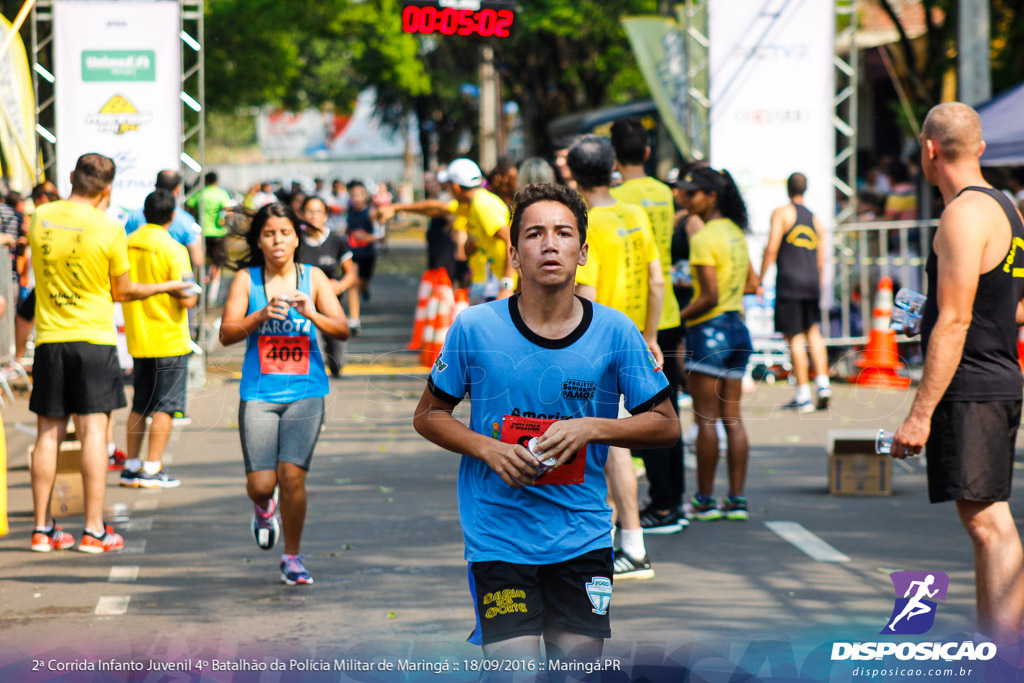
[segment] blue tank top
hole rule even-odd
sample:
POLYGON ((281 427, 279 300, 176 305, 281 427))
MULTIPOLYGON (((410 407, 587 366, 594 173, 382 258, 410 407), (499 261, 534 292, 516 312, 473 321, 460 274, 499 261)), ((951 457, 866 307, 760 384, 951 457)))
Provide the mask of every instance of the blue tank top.
MULTIPOLYGON (((325 396, 329 391, 327 375, 317 341, 315 325, 290 307, 287 320, 269 320, 261 324, 260 328, 248 337, 241 378, 240 395, 242 401, 261 401, 275 403, 289 403, 306 398, 325 396)), ((249 270, 251 282, 247 315, 269 305, 265 289, 262 268, 252 266, 249 270)), ((301 270, 299 290, 311 298, 310 267, 296 264, 301 270)))

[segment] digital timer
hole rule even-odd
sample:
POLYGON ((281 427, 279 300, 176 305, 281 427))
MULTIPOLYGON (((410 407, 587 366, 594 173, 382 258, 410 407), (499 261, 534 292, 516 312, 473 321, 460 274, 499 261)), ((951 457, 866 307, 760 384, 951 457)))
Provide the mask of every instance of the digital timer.
POLYGON ((470 9, 458 9, 451 7, 442 8, 433 6, 408 5, 404 8, 402 18, 402 30, 407 33, 431 34, 436 32, 447 35, 494 37, 504 38, 510 36, 510 30, 515 18, 514 10, 485 8, 476 10, 470 9))

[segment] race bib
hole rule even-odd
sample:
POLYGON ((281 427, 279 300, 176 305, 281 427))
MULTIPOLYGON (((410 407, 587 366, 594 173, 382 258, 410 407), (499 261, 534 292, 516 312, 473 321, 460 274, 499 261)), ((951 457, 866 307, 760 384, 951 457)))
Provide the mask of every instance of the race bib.
POLYGON ((304 375, 309 374, 310 336, 264 336, 260 335, 258 339, 258 347, 260 359, 261 374, 281 374, 304 375))
MULTIPOLYGON (((505 443, 518 444, 529 450, 528 444, 531 438, 542 436, 549 426, 558 421, 553 419, 543 419, 504 415, 503 417, 500 440, 505 443)), ((546 471, 534 481, 535 485, 567 485, 584 483, 587 447, 585 446, 557 469, 546 471)))

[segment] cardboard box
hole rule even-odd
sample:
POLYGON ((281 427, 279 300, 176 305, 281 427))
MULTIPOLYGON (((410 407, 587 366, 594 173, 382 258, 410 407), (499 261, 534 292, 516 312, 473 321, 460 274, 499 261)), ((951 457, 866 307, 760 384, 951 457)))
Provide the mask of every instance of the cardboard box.
MULTIPOLYGON (((80 473, 81 449, 81 444, 77 441, 65 441, 60 444, 57 461, 57 466, 56 470, 57 474, 66 473, 80 473)), ((27 456, 29 469, 31 469, 32 459, 35 447, 33 444, 28 447, 27 456)))
POLYGON ((829 493, 835 495, 892 495, 892 465, 890 456, 875 454, 875 440, 878 430, 831 430, 828 435, 828 463, 829 493))
POLYGON ((54 517, 63 517, 79 515, 83 515, 85 511, 84 504, 84 488, 81 473, 73 472, 58 473, 55 480, 51 501, 50 514, 54 517))

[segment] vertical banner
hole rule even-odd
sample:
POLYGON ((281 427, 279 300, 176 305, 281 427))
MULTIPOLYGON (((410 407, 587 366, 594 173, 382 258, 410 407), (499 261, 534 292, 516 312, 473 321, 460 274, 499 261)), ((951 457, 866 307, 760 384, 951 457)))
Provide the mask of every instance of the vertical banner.
MULTIPOLYGON (((758 270, 769 230, 771 210, 788 202, 785 184, 790 173, 803 172, 809 180, 805 203, 829 231, 834 223, 834 159, 835 155, 834 108, 834 2, 822 0, 718 0, 709 4, 711 161, 714 167, 728 169, 740 187, 749 212, 751 233, 751 259, 758 270)), ((822 236, 823 246, 830 248, 830 234, 822 236)), ((768 285, 774 282, 774 274, 768 274, 768 285)))
MULTIPOLYGON (((38 167, 38 158, 35 128, 35 97, 25 47, 20 35, 15 37, 7 52, 0 61, 0 133, 0 150, 3 154, 11 188, 21 193, 29 193, 35 183, 38 167)), ((12 27, 11 23, 0 16, 0 44, 5 40, 12 27)))
POLYGON ((70 175, 79 156, 93 151, 111 157, 117 165, 110 211, 124 213, 142 206, 144 198, 153 188, 157 172, 180 167, 181 133, 179 6, 175 0, 125 1, 56 0, 54 7, 54 40, 56 131, 56 179, 61 196, 70 194, 70 175))
POLYGON ((685 42, 676 20, 666 17, 626 17, 622 22, 641 71, 663 122, 680 152, 685 156, 689 155, 689 140, 683 127, 686 117, 688 91, 687 66, 685 55, 685 42))

